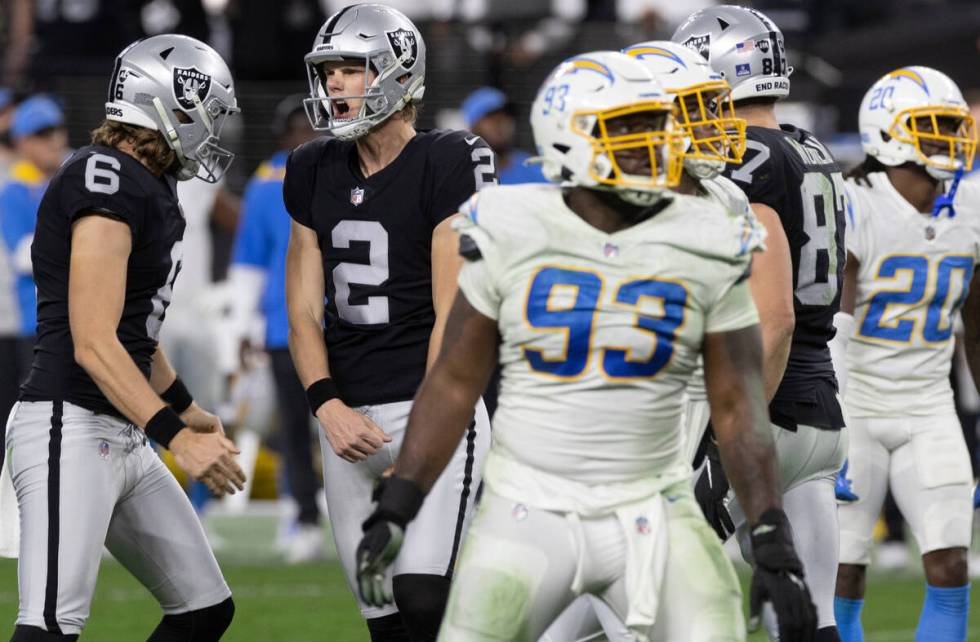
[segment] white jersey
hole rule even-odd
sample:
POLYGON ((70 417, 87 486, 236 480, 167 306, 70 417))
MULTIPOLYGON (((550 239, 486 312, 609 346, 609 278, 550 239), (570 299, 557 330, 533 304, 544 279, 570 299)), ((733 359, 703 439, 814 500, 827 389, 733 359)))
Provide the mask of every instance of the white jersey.
POLYGON ((962 182, 955 200, 956 217, 950 219, 946 213, 936 218, 920 213, 895 190, 883 171, 868 175, 870 186, 848 181, 850 219, 845 246, 860 261, 855 306, 855 331, 847 346, 848 383, 845 392, 845 405, 851 417, 930 415, 953 411, 952 391, 948 379, 953 349, 953 320, 966 297, 973 270, 980 254, 980 185, 962 182))
POLYGON ((691 473, 682 456, 681 415, 686 384, 696 366, 704 333, 740 329, 759 321, 746 281, 752 252, 762 244, 762 230, 732 216, 708 199, 672 194, 673 202, 651 219, 609 235, 587 224, 565 205, 560 188, 551 184, 487 187, 465 204, 457 227, 464 236, 463 246, 475 244, 482 258, 467 261, 458 277, 461 290, 475 310, 497 321, 502 338, 500 353, 502 380, 485 480, 498 494, 544 508, 585 512, 651 493, 691 473))
MULTIPOLYGON (((739 217, 746 217, 751 225, 757 226, 759 225, 745 193, 731 180, 723 176, 718 176, 712 179, 701 180, 700 184, 711 197, 728 210, 730 216, 739 217)), ((699 358, 698 365, 687 386, 687 393, 690 401, 707 401, 707 395, 704 380, 703 361, 699 358)))

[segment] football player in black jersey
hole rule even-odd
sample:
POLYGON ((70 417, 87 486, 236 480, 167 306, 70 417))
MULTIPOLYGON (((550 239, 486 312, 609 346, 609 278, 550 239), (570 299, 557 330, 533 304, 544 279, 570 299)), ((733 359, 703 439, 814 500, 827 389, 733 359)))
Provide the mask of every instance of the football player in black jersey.
MULTIPOLYGON (((794 529, 797 546, 818 612, 818 641, 839 640, 832 607, 839 546, 834 481, 846 455, 844 424, 828 343, 835 333, 833 318, 839 306, 844 267, 845 192, 842 174, 832 155, 812 134, 790 125, 780 125, 775 116, 774 103, 789 94, 791 68, 787 66, 782 32, 763 13, 743 7, 717 6, 691 14, 671 38, 699 52, 730 84, 738 115, 747 121, 746 148, 741 164, 730 164, 724 174, 745 191, 759 220, 766 226, 768 251, 754 265, 754 271, 773 271, 772 287, 752 291, 763 321, 767 392, 771 395, 770 416, 777 444, 785 510, 794 529), (769 260, 774 249, 783 256, 781 265, 769 260)), ((705 475, 699 483, 701 506, 720 534, 726 536, 745 519, 718 476, 705 475)), ((711 455, 708 462, 717 465, 717 458, 711 455)))
MULTIPOLYGON (((356 595, 355 554, 363 521, 370 515, 372 488, 397 457, 413 397, 439 347, 445 318, 454 296, 459 262, 457 238, 448 220, 474 191, 495 180, 493 151, 478 137, 464 132, 414 129, 416 106, 424 91, 425 46, 419 31, 405 16, 381 4, 350 5, 329 18, 317 35, 312 50, 306 57, 312 95, 305 102, 313 126, 334 135, 298 147, 288 159, 283 190, 286 207, 293 219, 285 270, 291 353, 314 414, 321 426, 325 489, 336 545, 352 592, 356 595)), ((359 602, 373 640, 434 640, 440 623, 459 545, 473 507, 483 457, 489 445, 489 421, 481 401, 465 438, 406 535, 402 554, 392 570, 396 606, 376 607, 359 602)))
POLYGON ((221 56, 205 44, 187 36, 161 35, 134 43, 118 56, 110 83, 105 122, 93 132, 93 144, 77 151, 51 180, 39 208, 31 256, 38 293, 37 338, 32 368, 13 413, 7 440, 11 476, 17 493, 22 527, 19 575, 20 608, 13 640, 76 640, 86 622, 104 545, 157 599, 164 613, 150 640, 219 640, 235 612, 231 596, 201 526, 183 490, 147 442, 147 435, 172 451, 179 466, 220 495, 241 488, 245 478, 232 456, 238 451, 224 435, 219 419, 198 406, 172 369, 156 341, 179 269, 184 221, 176 196, 176 181, 199 177, 213 182, 223 174, 233 156, 218 145, 221 126, 237 110, 231 75, 221 56))

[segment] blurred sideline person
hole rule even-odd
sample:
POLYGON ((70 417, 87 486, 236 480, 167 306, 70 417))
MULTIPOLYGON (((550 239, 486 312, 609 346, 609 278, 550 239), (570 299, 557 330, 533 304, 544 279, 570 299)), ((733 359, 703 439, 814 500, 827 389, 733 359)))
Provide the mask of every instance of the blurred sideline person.
POLYGON ((835 608, 843 642, 864 640, 860 620, 874 527, 889 487, 921 550, 927 586, 916 634, 916 641, 965 642, 970 592, 968 565, 973 513, 973 475, 949 377, 954 348, 954 319, 962 305, 966 358, 975 378, 980 374, 980 283, 973 273, 980 257, 980 186, 958 181, 971 168, 977 144, 976 124, 956 84, 946 74, 927 67, 913 66, 889 72, 865 93, 859 112, 859 126, 866 159, 848 174, 849 206, 848 252, 841 308, 836 318, 835 358, 842 383, 850 437, 846 477, 857 500, 840 506, 840 564, 837 578, 835 608))
MULTIPOLYGON (((424 89, 426 48, 418 29, 401 13, 379 4, 351 5, 330 17, 317 35, 306 61, 312 94, 304 103, 315 129, 330 131, 333 138, 316 140, 294 149, 287 162, 283 193, 292 222, 286 265, 286 284, 290 351, 312 411, 320 423, 325 493, 336 546, 352 592, 356 595, 355 551, 363 522, 371 512, 372 489, 398 453, 414 395, 438 349, 461 261, 449 219, 475 190, 496 181, 493 151, 478 137, 462 131, 414 129, 414 120, 424 89)), ((482 400, 471 404, 469 429, 413 530, 405 538, 405 553, 386 578, 394 586, 395 606, 359 602, 373 641, 434 640, 442 617, 458 548, 472 513, 482 462, 490 441, 489 422, 482 400)))
MULTIPOLYGON (((183 257, 181 263, 181 286, 174 294, 166 313, 167 323, 161 330, 160 343, 171 362, 202 407, 214 408, 218 405, 222 383, 219 371, 215 366, 217 359, 216 319, 208 300, 212 284, 212 237, 210 225, 213 218, 219 224, 224 221, 237 219, 238 199, 226 191, 223 180, 213 183, 198 180, 178 182, 177 193, 186 224, 183 239, 183 257)), ((188 492, 196 512, 202 514, 211 495, 206 485, 196 480, 190 480, 188 492)), ((205 524, 205 528, 213 547, 220 548, 224 541, 205 524)))
POLYGON ((482 87, 468 94, 460 108, 467 127, 473 133, 484 139, 496 155, 496 167, 499 184, 515 184, 541 182, 547 182, 538 164, 525 164, 532 156, 526 151, 516 148, 516 122, 513 105, 501 90, 491 87, 482 87))
MULTIPOLYGON (((16 276, 10 256, 4 244, 0 244, 0 469, 6 452, 3 447, 5 426, 9 412, 17 398, 20 382, 21 362, 19 344, 20 315, 18 309, 18 295, 15 284, 16 276)), ((15 104, 15 97, 9 89, 0 87, 0 192, 9 179, 10 169, 15 159, 9 135, 10 124, 15 104)))
POLYGON ((285 260, 290 231, 290 219, 283 200, 283 186, 287 157, 292 150, 317 136, 306 118, 302 95, 293 95, 283 100, 275 107, 272 128, 277 141, 277 151, 259 166, 246 188, 228 278, 231 290, 229 323, 219 340, 227 345, 223 371, 231 373, 242 369, 241 356, 252 347, 247 344, 254 315, 260 311, 264 321, 264 349, 270 356, 274 375, 285 472, 289 491, 299 507, 296 529, 285 543, 286 559, 292 563, 314 560, 323 557, 325 540, 316 495, 320 484, 313 466, 309 405, 290 356, 288 346, 288 323, 285 294, 285 260))
MULTIPOLYGON (((12 294, 9 307, 3 306, 4 336, 0 341, 0 386, 3 390, 3 404, 0 408, 0 415, 4 424, 31 365, 36 323, 36 296, 30 255, 38 208, 48 182, 63 162, 69 150, 63 114, 56 102, 47 96, 38 95, 21 102, 14 110, 10 124, 10 134, 15 154, 8 178, 0 190, 0 233, 4 245, 2 254, 7 263, 0 270, 6 291, 12 294)), ((4 455, 0 451, 0 465, 4 455)))
MULTIPOLYGON (((838 558, 837 511, 834 482, 846 455, 847 442, 833 365, 827 344, 834 335, 833 315, 838 311, 844 267, 845 192, 840 168, 826 147, 809 132, 776 121, 775 102, 789 95, 791 67, 787 65, 784 40, 778 26, 757 10, 725 5, 705 9, 691 15, 670 38, 700 53, 732 86, 732 96, 739 116, 747 121, 746 148, 741 164, 729 164, 723 174, 743 189, 772 243, 753 271, 769 273, 773 278, 753 282, 753 297, 763 319, 764 372, 773 436, 776 442, 783 500, 818 611, 820 642, 840 640, 834 621, 834 568, 838 558)), ((724 540, 737 529, 745 558, 752 559, 745 545, 744 515, 737 499, 729 491, 722 464, 708 439, 707 466, 698 481, 697 496, 703 512, 724 540)), ((765 622, 772 639, 778 639, 771 622, 765 622)))
POLYGON ((358 552, 362 595, 378 604, 391 599, 382 579, 416 513, 427 508, 427 494, 462 439, 470 413, 498 358, 503 365, 503 384, 481 502, 461 554, 440 639, 448 641, 533 640, 580 594, 593 594, 608 603, 638 640, 744 640, 745 628, 737 579, 718 539, 697 508, 682 442, 683 390, 702 353, 723 456, 750 515, 757 566, 752 585, 753 601, 774 601, 785 640, 813 640, 815 616, 780 504, 773 443, 766 423, 758 318, 747 283, 752 254, 764 241, 762 228, 680 185, 682 137, 671 128, 672 99, 642 64, 620 52, 591 52, 565 60, 544 82, 532 107, 531 123, 547 176, 558 184, 490 187, 474 196, 461 208, 459 249, 466 260, 439 357, 420 388, 393 474, 384 480, 358 552))
POLYGON ((163 35, 136 42, 118 56, 109 85, 106 119, 93 133, 93 144, 76 151, 50 182, 39 209, 31 257, 38 290, 38 335, 32 369, 12 414, 8 439, 10 473, 19 503, 21 531, 18 571, 20 606, 13 640, 76 640, 87 620, 104 545, 157 599, 164 615, 149 640, 218 640, 231 622, 234 608, 230 592, 186 495, 147 442, 147 436, 172 451, 179 466, 221 495, 241 488, 245 479, 233 458, 237 448, 224 436, 219 418, 197 406, 156 341, 180 266, 184 221, 176 197, 176 180, 218 180, 234 156, 218 145, 222 126, 237 110, 231 75, 223 59, 207 45, 186 36, 163 35))
MULTIPOLYGON (((682 155, 684 169, 677 190, 715 201, 736 218, 744 218, 758 225, 745 194, 730 180, 720 176, 727 162, 738 162, 745 150, 745 121, 735 117, 728 82, 715 72, 701 56, 682 45, 668 41, 647 41, 624 48, 623 53, 639 61, 672 97, 675 107, 674 126, 684 138, 682 155)), ((629 632, 610 609, 598 599, 588 596, 577 600, 542 636, 541 642, 595 639, 601 628, 609 641, 615 642, 631 640, 629 632)), ((685 391, 688 399, 683 411, 684 439, 684 460, 690 462, 705 430, 709 412, 701 359, 687 383, 685 391)), ((773 276, 755 269, 749 277, 750 290, 755 281, 773 276)), ((760 248, 754 254, 753 263, 763 253, 772 250, 760 248)))

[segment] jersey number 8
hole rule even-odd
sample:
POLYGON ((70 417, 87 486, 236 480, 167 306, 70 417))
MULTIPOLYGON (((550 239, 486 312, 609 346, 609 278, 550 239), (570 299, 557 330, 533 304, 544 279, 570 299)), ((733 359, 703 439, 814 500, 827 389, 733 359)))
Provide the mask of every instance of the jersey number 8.
MULTIPOLYGON (((574 378, 583 374, 589 364, 596 316, 602 292, 603 279, 595 272, 546 266, 536 273, 529 289, 525 313, 528 323, 536 330, 565 334, 565 344, 562 358, 552 358, 545 355, 544 350, 524 347, 524 356, 533 370, 562 378, 574 378), (554 307, 551 302, 556 289, 575 288, 574 300, 566 307, 554 307)), ((646 359, 632 357, 630 347, 606 347, 602 349, 601 368, 605 375, 615 379, 655 377, 670 361, 674 350, 675 331, 684 323, 687 289, 677 282, 660 280, 652 277, 622 282, 616 290, 611 304, 629 309, 635 313, 634 328, 652 335, 653 349, 646 359), (663 312, 659 317, 643 313, 636 308, 644 297, 661 300, 663 312)))

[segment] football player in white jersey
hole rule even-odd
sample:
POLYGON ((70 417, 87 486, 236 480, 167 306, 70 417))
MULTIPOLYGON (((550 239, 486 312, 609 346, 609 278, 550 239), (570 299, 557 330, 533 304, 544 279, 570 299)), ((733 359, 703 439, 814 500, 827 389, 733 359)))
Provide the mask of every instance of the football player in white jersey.
POLYGON ((547 177, 563 184, 490 187, 466 203, 458 224, 465 263, 439 358, 419 389, 393 475, 384 481, 357 554, 362 598, 385 603, 384 569, 397 554, 402 535, 459 440, 498 358, 504 369, 492 445, 485 465, 483 498, 460 555, 440 640, 534 640, 578 596, 589 592, 606 600, 638 640, 741 640, 746 636, 737 583, 719 542, 697 509, 682 446, 683 391, 701 353, 721 449, 734 486, 747 508, 758 567, 753 579, 752 602, 773 602, 786 640, 813 640, 817 622, 780 502, 774 450, 765 415, 758 318, 746 281, 752 253, 762 245, 762 232, 708 199, 667 191, 680 182, 682 134, 671 131, 672 100, 641 63, 619 52, 595 52, 565 60, 545 81, 532 107, 532 126, 547 177))
MULTIPOLYGON (((759 225, 744 193, 730 180, 720 175, 728 162, 739 162, 745 149, 745 121, 735 117, 730 85, 721 75, 713 71, 703 58, 683 45, 667 41, 648 41, 624 48, 622 52, 640 61, 673 97, 675 106, 674 125, 684 136, 682 157, 684 169, 678 190, 716 200, 735 217, 746 217, 751 225, 759 225)), ((610 610, 592 596, 583 596, 550 626, 539 642, 566 642, 570 640, 593 640, 601 630, 611 642, 630 639, 629 633, 610 610)), ((687 400, 683 413, 685 461, 693 461, 708 422, 710 411, 704 382, 701 360, 687 384, 687 400)), ((748 283, 772 277, 771 271, 753 270, 748 283)), ((753 261, 757 261, 761 251, 754 254, 753 261)))
POLYGON ((837 580, 835 610, 842 641, 862 641, 860 614, 872 545, 872 531, 889 486, 911 528, 922 554, 927 584, 916 640, 949 641, 966 640, 969 587, 967 556, 972 526, 972 478, 970 462, 955 410, 948 376, 952 354, 954 316, 963 305, 967 353, 974 376, 980 373, 980 286, 970 283, 980 252, 980 189, 957 180, 971 165, 976 146, 976 127, 959 89, 947 75, 933 69, 918 66, 899 69, 883 76, 867 92, 860 107, 859 124, 866 161, 847 175, 850 199, 845 278, 834 349, 838 372, 847 377, 844 392, 850 441, 847 476, 858 501, 840 506, 840 563, 837 580), (940 208, 937 197, 953 207, 940 208))

